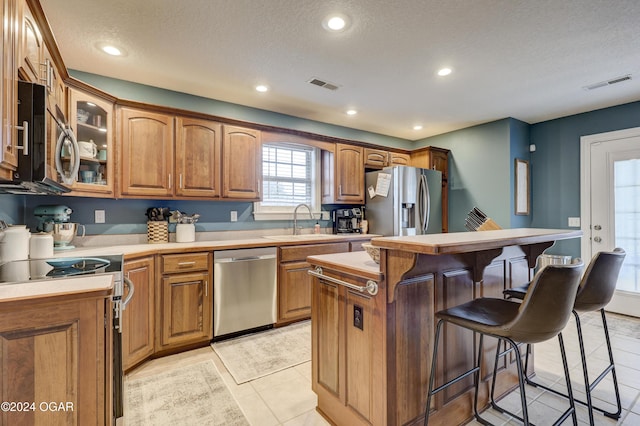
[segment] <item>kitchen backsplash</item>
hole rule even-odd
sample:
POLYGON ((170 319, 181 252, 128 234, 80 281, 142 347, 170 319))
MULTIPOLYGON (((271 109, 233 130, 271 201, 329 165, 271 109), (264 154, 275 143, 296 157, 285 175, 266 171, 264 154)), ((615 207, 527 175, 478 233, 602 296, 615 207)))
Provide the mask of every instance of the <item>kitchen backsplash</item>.
MULTIPOLYGON (((37 222, 32 210, 38 205, 65 205, 72 209, 71 221, 86 225, 86 235, 108 235, 139 234, 144 240, 147 230, 145 211, 150 207, 167 207, 171 210, 179 210, 188 214, 199 213, 200 217, 196 225, 196 232, 219 232, 282 229, 291 229, 293 221, 255 221, 253 215, 253 203, 248 202, 162 200, 107 199, 60 196, 30 196, 1 194, 0 199, 0 218, 8 223, 24 223, 35 233, 37 222), (105 210, 105 224, 95 224, 95 210, 105 210), (232 210, 237 212, 237 221, 233 222, 230 219, 232 210)), ((303 218, 299 222, 303 227, 313 229, 315 221, 303 218)), ((320 220, 321 228, 331 227, 330 221, 320 220)), ((169 229, 173 234, 175 225, 171 224, 169 229)))

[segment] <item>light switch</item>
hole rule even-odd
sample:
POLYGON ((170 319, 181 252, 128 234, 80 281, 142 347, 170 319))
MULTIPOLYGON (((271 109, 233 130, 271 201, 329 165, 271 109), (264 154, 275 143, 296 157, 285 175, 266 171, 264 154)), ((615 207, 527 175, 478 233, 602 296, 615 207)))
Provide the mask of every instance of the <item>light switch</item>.
POLYGON ((230 214, 230 221, 232 222, 236 222, 237 220, 237 211, 231 211, 230 214))
POLYGON ((580 227, 580 217, 569 217, 568 220, 568 226, 571 227, 580 227))
POLYGON ((96 224, 101 223, 105 223, 106 217, 105 210, 95 210, 95 222, 96 224))

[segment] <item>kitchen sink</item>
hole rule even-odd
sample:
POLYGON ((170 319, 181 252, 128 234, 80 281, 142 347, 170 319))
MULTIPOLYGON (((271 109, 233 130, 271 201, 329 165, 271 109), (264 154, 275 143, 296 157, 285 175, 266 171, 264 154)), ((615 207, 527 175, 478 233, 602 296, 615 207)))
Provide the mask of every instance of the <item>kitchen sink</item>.
POLYGON ((306 234, 294 235, 288 234, 286 235, 272 235, 262 236, 262 238, 277 241, 299 241, 312 240, 329 239, 342 237, 342 235, 326 234, 306 234))

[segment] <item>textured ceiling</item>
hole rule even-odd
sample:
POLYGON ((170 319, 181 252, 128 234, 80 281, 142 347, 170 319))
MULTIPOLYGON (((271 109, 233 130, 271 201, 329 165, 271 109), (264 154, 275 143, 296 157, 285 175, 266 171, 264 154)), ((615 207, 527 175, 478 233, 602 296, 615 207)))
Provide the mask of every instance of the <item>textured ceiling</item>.
POLYGON ((363 130, 414 140, 506 117, 533 123, 640 99, 640 1, 636 0, 307 0, 40 0, 57 40, 65 63, 69 68, 363 130), (341 33, 327 33, 320 22, 333 11, 348 15, 352 25, 341 33), (587 92, 583 86, 632 73, 632 80, 587 92), (96 48, 98 43, 114 43, 127 51, 125 57, 109 57, 96 48), (307 83, 313 76, 341 86, 334 92, 307 83), (449 77, 438 77, 435 72, 445 65, 455 70, 449 77), (252 87, 260 82, 271 86, 268 93, 257 93, 252 87), (348 108, 356 108, 360 113, 350 118, 344 112, 348 108), (425 127, 417 132, 411 127, 419 122, 425 127))

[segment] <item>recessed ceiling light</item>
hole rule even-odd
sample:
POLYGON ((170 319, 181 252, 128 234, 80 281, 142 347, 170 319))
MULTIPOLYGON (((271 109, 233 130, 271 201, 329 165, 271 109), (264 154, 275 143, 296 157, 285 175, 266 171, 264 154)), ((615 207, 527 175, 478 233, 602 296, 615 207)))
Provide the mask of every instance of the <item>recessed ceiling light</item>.
POLYGON ((414 125, 413 128, 415 130, 419 130, 423 129, 423 126, 421 125, 414 125))
POLYGON ((122 50, 114 46, 110 45, 103 45, 101 48, 104 52, 110 55, 115 56, 122 56, 123 54, 122 50))
POLYGON ((356 115, 358 113, 357 110, 353 109, 350 109, 346 111, 346 114, 352 116, 356 115))
POLYGON ((344 15, 339 14, 335 14, 331 15, 324 19, 322 24, 325 29, 329 31, 336 32, 343 31, 347 27, 349 19, 344 15))
POLYGON ((448 68, 442 68, 436 73, 440 76, 447 76, 451 74, 452 73, 452 69, 448 68))
POLYGON ((268 86, 264 85, 257 85, 255 88, 256 91, 261 92, 267 92, 269 90, 268 86))

